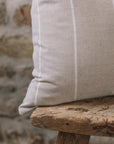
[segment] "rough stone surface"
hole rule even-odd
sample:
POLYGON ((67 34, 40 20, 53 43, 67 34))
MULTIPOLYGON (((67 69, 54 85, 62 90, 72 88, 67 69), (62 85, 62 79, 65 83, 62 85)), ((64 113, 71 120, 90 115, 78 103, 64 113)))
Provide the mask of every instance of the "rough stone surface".
POLYGON ((13 119, 11 118, 1 118, 0 121, 0 127, 2 132, 1 136, 1 140, 0 142, 4 142, 3 141, 8 144, 44 144, 44 140, 46 136, 47 137, 47 141, 48 143, 50 138, 48 136, 49 134, 53 136, 54 138, 56 134, 57 133, 53 133, 50 131, 49 130, 47 134, 47 131, 34 128, 35 127, 31 127, 31 125, 28 119, 26 117, 24 120, 21 118, 18 117, 13 119))
POLYGON ((99 137, 95 136, 97 137, 92 136, 90 140, 90 143, 88 144, 113 144, 114 142, 114 138, 105 137, 101 137, 97 136, 99 137))
POLYGON ((3 2, 1 3, 0 4, 0 25, 5 25, 6 23, 6 19, 7 21, 6 17, 7 18, 6 6, 4 2, 3 2))
MULTIPOLYGON (((19 116, 18 113, 18 107, 19 105, 22 101, 26 93, 29 84, 32 78, 32 74, 31 73, 33 68, 32 57, 32 33, 30 15, 30 10, 31 4, 33 0, 0 0, 0 144, 55 144, 57 133, 58 132, 54 131, 43 129, 33 127, 30 123, 30 114, 25 115, 23 116, 19 116)), ((92 137, 90 141, 90 144, 102 144, 100 143, 107 144, 113 144, 114 140, 110 138, 105 137, 92 137)))
POLYGON ((22 6, 18 9, 15 11, 14 15, 14 19, 15 23, 19 26, 30 25, 31 27, 31 21, 30 10, 31 6, 29 5, 24 5, 22 6))
POLYGON ((8 38, 4 37, 1 37, 0 40, 0 55, 6 55, 12 57, 21 58, 25 57, 23 58, 31 58, 32 54, 32 43, 28 38, 21 36, 16 36, 14 37, 6 37, 8 38))
POLYGON ((0 60, 0 91, 1 95, 0 104, 0 113, 1 115, 5 115, 13 117, 13 116, 18 115, 17 108, 17 107, 22 100, 26 93, 27 88, 29 83, 32 78, 32 71, 33 67, 32 62, 30 59, 21 59, 21 60, 13 58, 5 57, 1 57, 0 60))

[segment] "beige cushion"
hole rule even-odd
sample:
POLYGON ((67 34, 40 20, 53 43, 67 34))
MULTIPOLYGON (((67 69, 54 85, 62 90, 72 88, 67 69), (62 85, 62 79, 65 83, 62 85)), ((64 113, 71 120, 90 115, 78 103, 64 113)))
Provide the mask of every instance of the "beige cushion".
POLYGON ((34 49, 33 53, 34 67, 33 73, 34 78, 29 85, 27 93, 22 103, 19 107, 19 113, 22 114, 29 111, 38 106, 53 105, 69 102, 82 99, 98 97, 110 95, 114 95, 114 13, 113 4, 112 0, 33 0, 31 9, 32 25, 33 43, 34 49))
POLYGON ((114 7, 114 0, 112 0, 113 4, 114 7))

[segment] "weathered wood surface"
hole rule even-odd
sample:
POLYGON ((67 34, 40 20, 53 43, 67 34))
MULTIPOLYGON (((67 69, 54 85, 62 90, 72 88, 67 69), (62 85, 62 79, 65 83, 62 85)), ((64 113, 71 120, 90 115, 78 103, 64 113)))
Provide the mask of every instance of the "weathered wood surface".
POLYGON ((90 135, 107 136, 114 137, 114 96, 110 97, 111 96, 108 97, 100 98, 74 102, 65 104, 57 105, 58 106, 39 107, 32 113, 31 118, 31 123, 35 126, 40 128, 44 128, 53 130, 71 133, 73 133, 85 135, 90 135))
POLYGON ((71 133, 59 132, 56 142, 56 144, 89 144, 89 142, 90 136, 80 135, 78 135, 71 133))

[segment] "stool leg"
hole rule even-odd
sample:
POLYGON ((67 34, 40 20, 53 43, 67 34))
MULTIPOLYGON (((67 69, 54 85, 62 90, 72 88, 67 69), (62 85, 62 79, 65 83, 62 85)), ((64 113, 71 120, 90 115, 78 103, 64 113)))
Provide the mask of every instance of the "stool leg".
POLYGON ((89 142, 90 136, 82 135, 75 134, 73 133, 59 132, 56 142, 56 144, 89 144, 89 142))

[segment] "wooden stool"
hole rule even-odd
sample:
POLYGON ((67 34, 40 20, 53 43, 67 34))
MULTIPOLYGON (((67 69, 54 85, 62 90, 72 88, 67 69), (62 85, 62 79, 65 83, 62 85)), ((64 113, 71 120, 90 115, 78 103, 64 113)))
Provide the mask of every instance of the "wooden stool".
POLYGON ((99 136, 105 136, 114 137, 114 96, 110 96, 108 97, 107 97, 92 99, 80 101, 64 104, 53 106, 39 107, 32 113, 31 117, 31 121, 32 125, 40 128, 44 128, 59 131, 59 133, 57 139, 56 144, 88 144, 89 142, 90 136, 94 135, 99 136))

